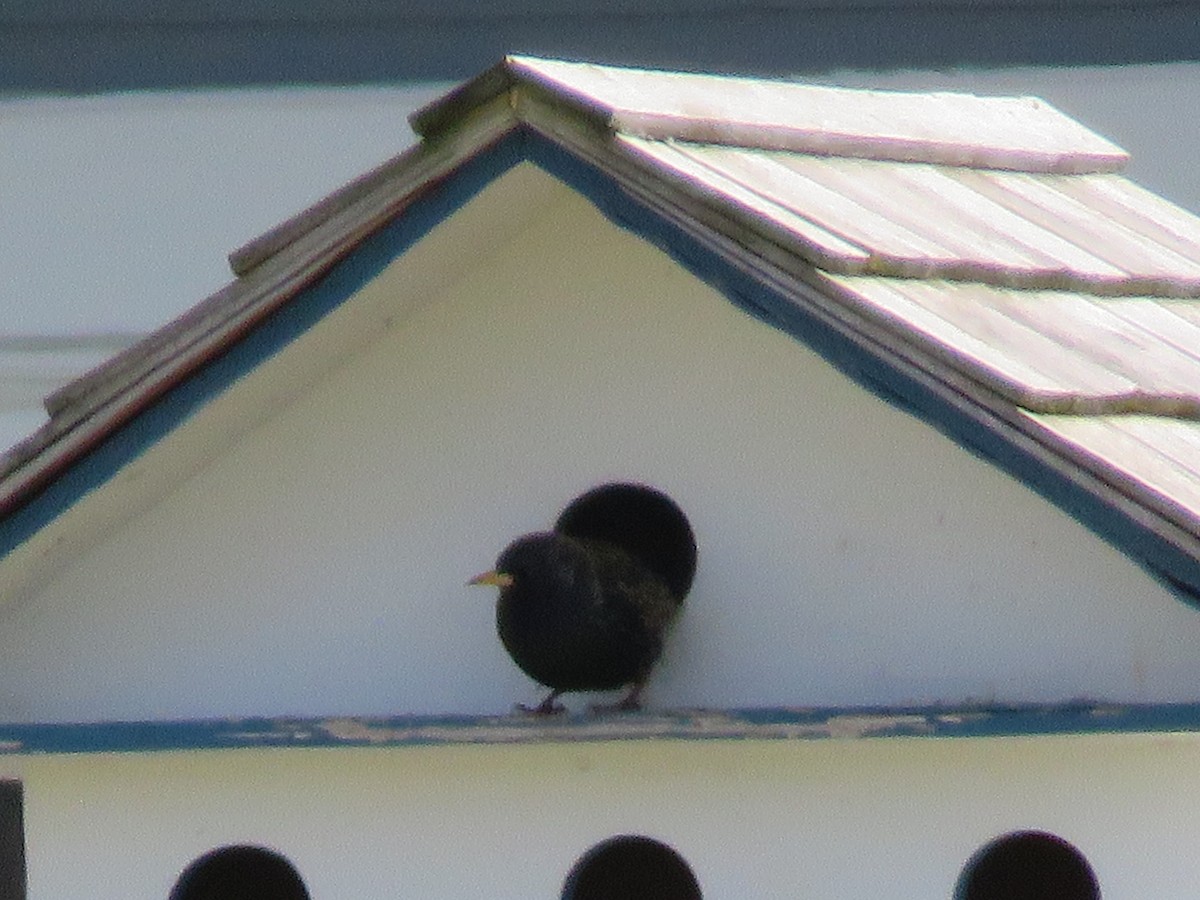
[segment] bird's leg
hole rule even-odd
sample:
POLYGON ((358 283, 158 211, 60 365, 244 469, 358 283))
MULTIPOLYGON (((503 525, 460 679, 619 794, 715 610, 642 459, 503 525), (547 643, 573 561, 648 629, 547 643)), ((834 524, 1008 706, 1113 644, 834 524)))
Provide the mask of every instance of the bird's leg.
POLYGON ((634 683, 625 697, 613 704, 598 704, 590 707, 593 712, 625 712, 638 711, 642 708, 641 699, 641 694, 645 686, 645 680, 634 683))
POLYGON ((562 691, 554 688, 537 707, 530 707, 523 704, 518 704, 517 707, 522 712, 534 715, 555 715, 565 712, 565 706, 556 702, 562 691))
POLYGON ((616 704, 616 708, 623 711, 637 711, 641 709, 641 694, 645 686, 645 681, 637 681, 632 686, 629 692, 616 704))

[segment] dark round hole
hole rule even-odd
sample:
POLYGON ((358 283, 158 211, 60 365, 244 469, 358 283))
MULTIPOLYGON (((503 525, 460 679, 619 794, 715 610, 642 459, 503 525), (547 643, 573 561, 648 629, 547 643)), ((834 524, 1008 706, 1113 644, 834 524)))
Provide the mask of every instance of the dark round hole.
POLYGON ((1069 842, 1052 834, 1038 831, 1020 831, 1000 837, 981 848, 966 865, 959 879, 954 900, 1099 900, 1101 895, 1097 880, 1086 858, 1069 842))
POLYGON ((565 900, 679 900, 700 900, 702 895, 696 878, 689 865, 675 850, 663 843, 645 836, 621 835, 606 840, 592 847, 573 866, 566 879, 561 897, 565 900))
POLYGON ((279 853, 265 848, 246 845, 234 845, 215 849, 194 860, 181 874, 169 896, 169 900, 309 900, 310 896, 300 875, 291 863, 279 853))
POLYGON ((682 601, 691 588, 697 565, 697 548, 694 533, 687 517, 672 499, 660 491, 642 484, 617 482, 604 484, 590 490, 571 501, 558 518, 554 530, 572 537, 602 540, 622 548, 660 576, 678 600, 682 601))

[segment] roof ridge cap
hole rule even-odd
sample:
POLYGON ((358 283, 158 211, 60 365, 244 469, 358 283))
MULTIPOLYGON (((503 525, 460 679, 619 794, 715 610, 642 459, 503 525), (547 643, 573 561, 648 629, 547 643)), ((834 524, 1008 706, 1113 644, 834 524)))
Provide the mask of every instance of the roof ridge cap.
POLYGON ((508 56, 495 66, 409 117, 414 131, 431 141, 451 131, 471 110, 507 92, 535 90, 556 112, 580 115, 612 133, 660 141, 670 139, 756 149, 1054 174, 1112 173, 1125 168, 1129 153, 1037 96, 987 96, 945 91, 919 92, 855 88, 733 75, 711 75, 602 65, 526 56, 508 56))

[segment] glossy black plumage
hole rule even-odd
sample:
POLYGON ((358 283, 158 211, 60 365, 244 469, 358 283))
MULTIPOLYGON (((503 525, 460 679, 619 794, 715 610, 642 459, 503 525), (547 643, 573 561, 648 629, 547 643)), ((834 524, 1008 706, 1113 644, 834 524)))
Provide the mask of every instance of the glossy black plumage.
POLYGON ((690 524, 674 502, 659 492, 639 484, 606 484, 575 499, 561 514, 553 530, 519 537, 500 554, 494 570, 471 580, 477 584, 494 584, 501 588, 496 610, 497 632, 518 667, 552 691, 536 712, 557 712, 556 698, 564 692, 612 690, 632 686, 619 708, 637 708, 642 688, 662 651, 664 638, 691 585, 696 565, 696 546, 690 524))

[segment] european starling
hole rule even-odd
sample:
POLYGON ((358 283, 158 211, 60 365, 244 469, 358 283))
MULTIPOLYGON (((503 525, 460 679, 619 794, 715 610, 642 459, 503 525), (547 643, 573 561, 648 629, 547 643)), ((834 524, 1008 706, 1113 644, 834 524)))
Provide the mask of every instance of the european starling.
POLYGON ((698 557, 694 536, 686 516, 668 496, 640 484, 616 483, 599 486, 572 501, 561 514, 552 531, 529 534, 515 540, 499 556, 495 569, 475 577, 468 583, 494 585, 501 589, 496 608, 497 631, 506 650, 524 673, 552 690, 532 712, 546 714, 562 711, 556 699, 565 692, 613 690, 631 686, 616 708, 627 710, 640 708, 640 693, 662 651, 664 637, 691 586, 698 557))

